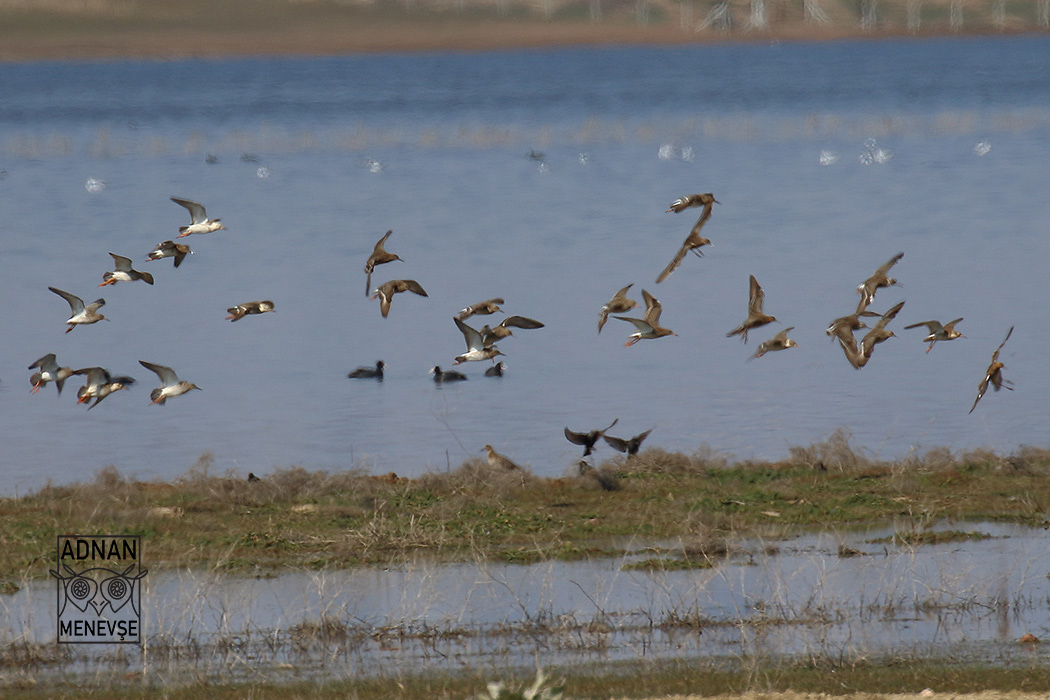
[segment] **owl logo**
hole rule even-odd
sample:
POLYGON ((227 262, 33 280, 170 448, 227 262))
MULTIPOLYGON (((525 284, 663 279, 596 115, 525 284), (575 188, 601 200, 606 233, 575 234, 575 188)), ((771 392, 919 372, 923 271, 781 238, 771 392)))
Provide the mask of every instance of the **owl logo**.
POLYGON ((61 618, 70 604, 84 614, 90 605, 98 617, 102 616, 107 606, 114 615, 129 604, 136 617, 140 615, 138 600, 138 582, 149 572, 146 568, 133 575, 136 564, 131 564, 122 572, 100 567, 93 568, 78 572, 64 563, 65 576, 51 569, 49 573, 61 583, 63 594, 60 605, 59 616, 61 618))

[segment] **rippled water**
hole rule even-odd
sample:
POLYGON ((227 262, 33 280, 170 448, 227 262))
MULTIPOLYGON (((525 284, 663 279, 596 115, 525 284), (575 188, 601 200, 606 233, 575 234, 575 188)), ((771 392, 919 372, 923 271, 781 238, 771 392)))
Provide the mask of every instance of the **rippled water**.
POLYGON ((1045 37, 262 60, 0 65, 0 291, 5 301, 6 340, 0 347, 0 491, 23 493, 46 482, 85 479, 107 464, 140 478, 174 478, 208 452, 216 469, 262 472, 294 464, 328 470, 356 467, 410 475, 461 463, 488 443, 542 475, 560 475, 580 455, 561 429, 589 430, 619 419, 613 434, 628 436, 653 428, 648 445, 691 452, 703 443, 741 458, 776 458, 845 427, 857 445, 886 458, 938 445, 1011 449, 1048 442, 1048 380, 1039 352, 1050 340, 1039 289, 1050 247, 1047 198, 1050 94, 1045 37), (510 368, 502 380, 485 379, 481 363, 465 366, 469 382, 436 388, 426 371, 465 350, 450 316, 465 305, 504 296, 506 312, 539 318, 545 329, 519 332, 501 344, 510 368), (822 332, 831 319, 854 310, 857 284, 900 250, 899 286, 880 291, 873 309, 908 300, 893 328, 901 336, 880 346, 868 367, 856 372, 822 332), (77 381, 30 396, 27 365, 49 351, 72 368, 99 365, 139 381, 89 412, 75 403, 77 381), (617 289, 630 281, 655 293, 676 336, 623 348, 631 327, 614 319, 597 335, 596 312, 617 289), (712 191, 721 202, 703 233, 715 243, 660 286, 653 283, 696 219, 663 211, 680 194, 712 191), (199 199, 229 230, 188 239, 195 252, 179 269, 144 257, 189 217, 169 196, 199 199), (388 248, 406 261, 378 267, 373 280, 417 278, 430 296, 399 295, 387 320, 364 294, 363 264, 377 238, 392 228, 388 248), (781 319, 746 346, 724 335, 745 318, 749 274, 766 289, 766 311, 781 319), (107 321, 63 334, 68 308, 47 286, 106 301, 107 321), (169 365, 203 390, 151 407, 147 395, 158 381, 138 360, 169 365), (1017 326, 1001 357, 1017 391, 990 393, 967 415, 992 352, 1013 324, 1017 326), (131 257, 157 280, 97 290, 111 251, 131 257), (923 353, 922 330, 901 330, 910 322, 961 317, 964 338, 923 353), (789 325, 800 347, 746 363, 758 342, 789 325), (224 309, 254 299, 273 299, 277 312, 229 324, 224 309), (347 380, 347 370, 381 359, 388 364, 383 384, 347 380))

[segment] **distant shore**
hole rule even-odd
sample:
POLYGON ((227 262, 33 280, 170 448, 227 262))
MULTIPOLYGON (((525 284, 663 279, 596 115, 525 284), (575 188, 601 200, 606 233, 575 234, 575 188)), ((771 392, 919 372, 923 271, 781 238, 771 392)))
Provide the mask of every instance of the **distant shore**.
POLYGON ((485 16, 464 18, 448 14, 420 13, 396 17, 356 13, 334 16, 254 17, 254 22, 194 22, 192 16, 165 24, 155 17, 127 18, 95 17, 57 18, 12 14, 0 0, 0 62, 71 60, 171 59, 310 55, 314 56, 443 51, 479 51, 587 46, 678 45, 725 43, 764 43, 782 41, 875 40, 896 37, 922 39, 936 36, 1021 33, 1037 29, 1028 23, 1015 23, 999 28, 973 23, 951 32, 946 25, 928 22, 921 31, 906 31, 902 24, 887 23, 865 30, 857 20, 838 20, 824 24, 803 22, 801 18, 784 20, 761 30, 747 29, 741 20, 724 30, 700 29, 697 22, 663 21, 643 25, 630 21, 543 20, 531 17, 508 19, 485 16))

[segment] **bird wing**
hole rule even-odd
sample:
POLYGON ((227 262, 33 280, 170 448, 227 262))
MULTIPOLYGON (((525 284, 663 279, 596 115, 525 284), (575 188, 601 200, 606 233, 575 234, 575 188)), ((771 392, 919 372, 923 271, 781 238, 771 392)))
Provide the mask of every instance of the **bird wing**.
POLYGON ((872 332, 884 329, 888 323, 892 321, 904 306, 905 302, 902 301, 884 313, 880 319, 875 325, 872 330, 872 332))
POLYGON ((926 326, 930 334, 934 334, 943 331, 945 327, 941 325, 939 321, 933 320, 911 324, 904 327, 906 329, 913 329, 922 326, 926 326))
POLYGON ((176 384, 178 380, 176 373, 169 367, 161 365, 155 364, 140 360, 140 364, 144 367, 157 374, 164 386, 170 386, 176 384))
POLYGON ((57 361, 57 357, 55 353, 50 353, 40 358, 28 367, 27 369, 39 368, 43 371, 50 372, 54 371, 58 369, 57 361))
POLYGON ((646 324, 654 328, 658 326, 662 310, 662 306, 658 300, 652 295, 643 289, 642 293, 646 306, 646 310, 644 314, 644 320, 646 324))
POLYGON ((410 291, 416 294, 425 297, 429 296, 423 288, 416 280, 399 280, 398 283, 399 288, 398 291, 410 291))
POLYGON ((1012 325, 1006 336, 1002 342, 995 351, 992 356, 992 362, 993 364, 998 361, 999 354, 1005 344, 1012 334, 1014 328, 1012 325))
POLYGON ((197 224, 202 222, 207 219, 205 207, 194 201, 171 197, 170 200, 187 209, 191 216, 191 224, 197 224))
POLYGON ((73 372, 74 375, 87 375, 87 384, 93 386, 99 386, 110 382, 110 376, 108 371, 101 367, 89 367, 78 369, 73 372))
POLYGON ((628 442, 620 438, 606 435, 603 435, 604 440, 615 450, 621 452, 626 452, 628 448, 628 442))
POLYGON ((631 438, 631 442, 634 442, 638 447, 646 439, 653 429, 646 430, 642 433, 631 438))
POLYGON ((564 430, 565 437, 572 443, 578 445, 587 445, 588 441, 588 434, 571 431, 567 426, 564 430))
POLYGON ((517 315, 510 316, 503 320, 499 325, 505 328, 511 326, 526 329, 534 329, 543 328, 544 324, 534 319, 517 315))
POLYGON ((678 268, 691 247, 687 244, 683 244, 669 264, 663 270, 656 279, 656 283, 658 284, 664 281, 678 268))
POLYGON ((77 315, 81 313, 86 309, 82 299, 74 295, 59 289, 52 287, 48 287, 49 290, 65 299, 70 306, 73 316, 77 315))
POLYGON ((749 293, 749 314, 759 315, 763 315, 764 292, 754 276, 755 275, 751 275, 749 280, 750 284, 749 293))
POLYGON ((953 330, 955 325, 964 319, 960 317, 949 322, 943 326, 945 331, 949 331, 953 330))
POLYGON ((630 317, 620 316, 613 316, 615 318, 633 323, 638 330, 643 333, 648 333, 653 331, 653 326, 647 321, 643 319, 638 319, 630 317))
POLYGON ((131 272, 132 268, 132 263, 131 259, 110 252, 111 257, 113 258, 116 271, 131 272))
POLYGON ((875 275, 883 277, 886 276, 890 269, 901 260, 904 254, 902 251, 896 255, 881 266, 876 270, 875 275))
POLYGON ((485 347, 481 334, 475 329, 465 324, 458 318, 454 318, 455 323, 464 336, 468 351, 481 350, 485 347))

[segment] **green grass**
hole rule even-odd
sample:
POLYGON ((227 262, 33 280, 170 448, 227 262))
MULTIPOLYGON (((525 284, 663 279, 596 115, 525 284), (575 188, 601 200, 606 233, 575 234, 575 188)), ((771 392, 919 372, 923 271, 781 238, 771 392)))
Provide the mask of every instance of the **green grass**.
MULTIPOLYGON (((128 480, 112 468, 103 469, 91 483, 47 487, 23 497, 0 499, 0 544, 6 556, 0 561, 0 593, 13 591, 24 577, 46 577, 58 534, 142 535, 144 560, 151 570, 182 566, 215 567, 229 571, 395 564, 422 553, 438 561, 494 560, 514 563, 622 556, 625 538, 636 548, 660 539, 699 549, 729 537, 761 536, 770 540, 819 529, 892 525, 899 531, 894 544, 922 545, 977 534, 938 532, 929 526, 946 519, 958 522, 1002 521, 1042 527, 1050 513, 1050 451, 1028 448, 1003 458, 982 451, 954 456, 941 450, 891 463, 865 458, 836 439, 793 452, 791 459, 774 463, 732 463, 711 454, 686 455, 651 449, 630 460, 612 459, 600 466, 618 477, 622 489, 603 492, 591 478, 544 478, 525 473, 493 473, 481 460, 472 460, 449 472, 427 474, 415 479, 380 477, 354 472, 313 472, 297 467, 279 470, 250 485, 239 475, 210 476, 207 461, 171 484, 128 480)), ((653 565, 679 566, 666 557, 653 565)), ((684 562, 704 559, 673 554, 684 562)))
MULTIPOLYGON (((938 689, 938 697, 951 697, 953 693, 988 691, 1041 693, 1050 692, 1050 668, 1043 664, 1020 665, 998 664, 994 665, 905 657, 839 664, 802 660, 781 664, 765 665, 744 661, 731 668, 721 668, 703 660, 610 663, 564 669, 544 669, 553 677, 564 680, 565 698, 651 698, 670 694, 727 695, 745 692, 763 693, 792 690, 801 693, 827 694, 834 697, 854 694, 867 700, 877 693, 915 693, 926 687, 938 689)), ((484 672, 447 672, 319 683, 293 682, 278 685, 261 683, 200 683, 169 687, 144 687, 134 678, 118 677, 110 688, 94 689, 62 683, 48 688, 6 686, 4 692, 5 700, 183 700, 341 700, 462 700, 483 693, 488 682, 499 680, 518 688, 531 684, 536 671, 525 669, 516 671, 484 672)))

